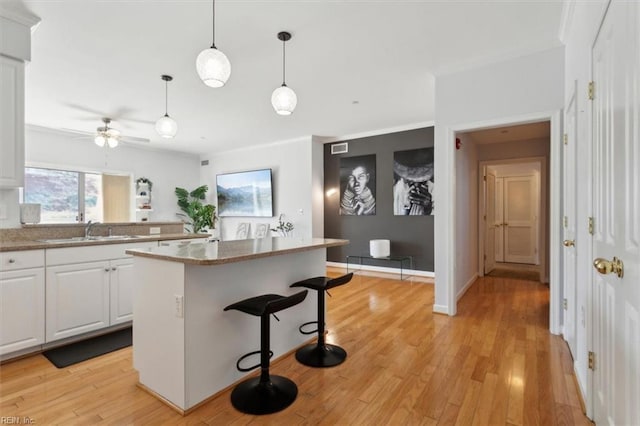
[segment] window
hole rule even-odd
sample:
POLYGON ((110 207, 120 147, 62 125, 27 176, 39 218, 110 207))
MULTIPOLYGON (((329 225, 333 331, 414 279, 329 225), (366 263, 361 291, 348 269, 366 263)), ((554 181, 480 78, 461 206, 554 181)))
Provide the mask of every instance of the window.
POLYGON ((129 176, 118 176, 96 173, 25 167, 25 182, 22 194, 23 203, 41 203, 41 223, 70 223, 91 221, 100 222, 128 221, 130 217, 130 207, 131 185, 129 176))

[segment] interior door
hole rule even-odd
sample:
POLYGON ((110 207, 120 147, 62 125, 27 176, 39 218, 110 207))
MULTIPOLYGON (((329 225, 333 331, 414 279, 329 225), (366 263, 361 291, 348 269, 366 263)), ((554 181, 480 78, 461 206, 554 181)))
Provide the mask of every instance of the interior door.
POLYGON ((576 105, 576 93, 575 86, 572 95, 568 104, 565 108, 565 129, 563 159, 563 211, 564 215, 563 222, 564 251, 563 256, 563 281, 564 311, 563 333, 574 359, 577 359, 576 344, 577 327, 576 314, 577 297, 576 292, 576 274, 577 268, 576 245, 576 224, 577 220, 576 209, 576 142, 575 138, 577 118, 576 105))
POLYGON ((593 334, 592 345, 595 361, 593 380, 594 421, 598 424, 640 425, 640 137, 640 7, 638 2, 611 1, 592 50, 592 69, 595 91, 592 113, 593 175, 593 198, 594 230, 593 243, 594 265, 592 291, 593 334))
POLYGON ((537 233, 536 229, 537 211, 537 179, 533 176, 504 177, 504 238, 505 262, 536 264, 537 233))
POLYGON ((504 262, 504 229, 503 225, 504 221, 504 178, 496 178, 496 187, 495 220, 496 225, 495 232, 496 237, 495 244, 495 258, 496 262, 504 262))
POLYGON ((496 196, 496 177, 494 172, 487 170, 485 177, 485 192, 486 196, 485 209, 486 209, 485 226, 486 230, 485 235, 485 250, 484 273, 487 274, 491 272, 495 267, 496 223, 496 196))

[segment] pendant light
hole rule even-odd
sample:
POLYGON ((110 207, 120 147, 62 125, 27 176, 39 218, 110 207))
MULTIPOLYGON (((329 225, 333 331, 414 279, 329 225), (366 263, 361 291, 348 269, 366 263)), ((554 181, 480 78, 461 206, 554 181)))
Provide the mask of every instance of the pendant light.
POLYGON ((166 75, 162 75, 161 78, 165 83, 165 115, 159 119, 156 123, 155 127, 157 132, 161 137, 166 138, 172 138, 176 135, 177 131, 177 124, 175 120, 171 118, 168 114, 168 82, 172 81, 172 76, 166 75))
POLYGON ((230 76, 231 66, 229 61, 225 54, 216 48, 215 43, 215 0, 212 0, 213 19, 212 28, 212 43, 211 47, 202 51, 198 56, 196 60, 196 66, 199 77, 208 87, 218 88, 224 86, 230 76))
POLYGON ((271 99, 272 104, 277 114, 282 115, 291 115, 297 104, 297 97, 294 91, 286 85, 285 80, 285 42, 291 39, 292 35, 288 32, 279 32, 277 36, 283 43, 283 80, 282 85, 273 91, 271 99))

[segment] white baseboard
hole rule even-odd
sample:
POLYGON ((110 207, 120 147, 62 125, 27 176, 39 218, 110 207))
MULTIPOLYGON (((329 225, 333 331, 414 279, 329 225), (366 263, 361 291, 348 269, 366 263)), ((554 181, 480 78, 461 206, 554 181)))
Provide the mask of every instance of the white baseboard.
POLYGON ((440 305, 434 304, 433 307, 433 312, 436 313, 441 314, 448 315, 448 306, 444 305, 440 305))
MULTIPOLYGON (((400 274, 400 269, 398 268, 385 267, 373 266, 369 265, 349 264, 349 270, 362 270, 380 272, 391 273, 396 274, 400 274)), ((434 272, 428 271, 417 270, 407 269, 402 270, 403 275, 412 276, 430 277, 431 278, 435 277, 434 272)), ((326 266, 342 268, 347 269, 347 263, 333 262, 327 261, 326 266)))
POLYGON ((460 299, 466 292, 475 281, 477 278, 478 280, 478 275, 476 272, 471 278, 457 294, 456 299, 456 301, 460 300, 460 299))
POLYGON ((586 388, 586 384, 581 381, 581 377, 578 371, 577 366, 578 368, 578 363, 574 361, 574 374, 576 381, 578 385, 578 391, 580 392, 580 396, 585 406, 586 412, 586 416, 592 420, 592 416, 590 416, 591 412, 590 408, 592 408, 588 405, 588 401, 586 388))

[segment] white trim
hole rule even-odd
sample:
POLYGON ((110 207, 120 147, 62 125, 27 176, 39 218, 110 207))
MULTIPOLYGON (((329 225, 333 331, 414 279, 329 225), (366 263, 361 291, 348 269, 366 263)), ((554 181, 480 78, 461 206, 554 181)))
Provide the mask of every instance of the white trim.
POLYGON ((438 305, 434 304, 433 307, 433 312, 435 313, 448 315, 448 313, 449 309, 447 305, 438 305))
MULTIPOLYGON (((375 266, 369 265, 349 264, 349 265, 349 270, 352 271, 362 270, 380 272, 391 273, 395 274, 400 275, 400 268, 384 267, 375 266)), ((402 272, 403 276, 413 276, 428 277, 433 278, 435 276, 434 272, 428 271, 417 270, 407 269, 403 269, 402 272)), ((336 267, 346 269, 347 265, 346 263, 327 261, 325 265, 332 267, 336 267)))
POLYGON ((575 0, 566 0, 563 2, 561 20, 558 33, 558 38, 563 44, 567 44, 567 37, 570 31, 573 22, 573 18, 575 10, 576 2, 575 0))
POLYGON ((38 25, 41 21, 41 18, 26 11, 11 10, 4 5, 0 3, 0 16, 6 19, 11 20, 21 25, 26 26, 30 28, 32 33, 36 30, 38 25))
POLYGON ((465 296, 464 295, 475 281, 478 279, 478 274, 474 274, 471 278, 472 279, 468 280, 464 287, 459 291, 456 297, 456 301, 458 301, 461 297, 465 296))
MULTIPOLYGON (((557 260, 559 246, 561 242, 561 223, 559 214, 561 206, 561 186, 557 184, 561 179, 560 171, 562 138, 562 109, 547 111, 454 125, 446 128, 447 140, 453 142, 456 133, 511 125, 550 121, 549 183, 555 182, 555 185, 549 185, 550 212, 549 231, 549 245, 550 295, 549 306, 550 324, 549 329, 552 334, 558 334, 562 306, 560 301, 561 283, 559 277, 559 266, 557 260)), ((450 243, 447 250, 449 275, 447 286, 449 315, 455 315, 456 310, 455 295, 456 278, 455 273, 455 255, 456 251, 455 226, 455 220, 450 220, 447 227, 444 231, 450 243)), ((439 166, 446 169, 449 165, 451 179, 449 179, 450 184, 446 191, 450 194, 456 194, 456 162, 454 156, 454 144, 449 142, 445 164, 439 166)), ((449 203, 453 215, 459 214, 456 209, 455 197, 452 197, 449 203)))
POLYGON ((322 137, 321 141, 325 144, 327 143, 331 143, 368 137, 382 135, 386 134, 419 129, 427 127, 434 127, 434 121, 426 121, 415 123, 374 130, 334 137, 322 137))

